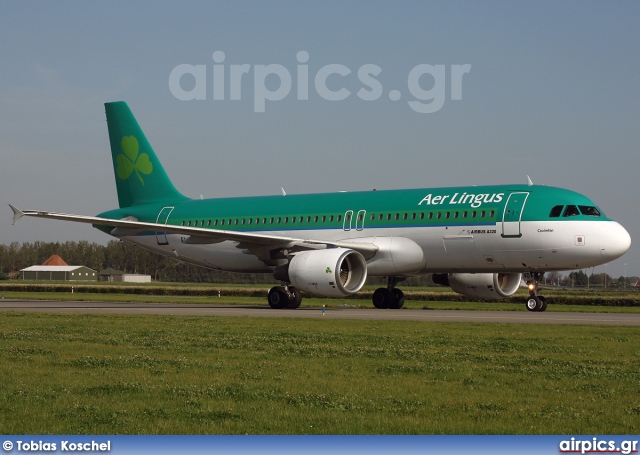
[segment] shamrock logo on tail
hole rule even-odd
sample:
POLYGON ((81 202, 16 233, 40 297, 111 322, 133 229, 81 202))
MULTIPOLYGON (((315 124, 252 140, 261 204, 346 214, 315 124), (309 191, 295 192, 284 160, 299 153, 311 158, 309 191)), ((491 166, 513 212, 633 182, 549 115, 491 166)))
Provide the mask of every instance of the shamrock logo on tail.
POLYGON ((117 176, 122 179, 128 179, 135 169, 136 174, 142 185, 145 185, 141 173, 147 175, 151 174, 153 167, 151 162, 147 153, 138 154, 139 150, 139 145, 135 136, 126 136, 122 138, 121 145, 123 152, 116 157, 117 167, 117 176))

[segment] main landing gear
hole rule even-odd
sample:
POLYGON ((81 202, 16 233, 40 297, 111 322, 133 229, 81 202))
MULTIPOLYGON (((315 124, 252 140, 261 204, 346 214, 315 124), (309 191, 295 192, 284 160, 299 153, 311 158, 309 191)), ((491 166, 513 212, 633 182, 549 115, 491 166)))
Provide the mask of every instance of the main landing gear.
POLYGON ((300 291, 292 286, 277 286, 270 289, 268 296, 268 302, 270 307, 276 309, 296 309, 301 305, 302 297, 300 291))
POLYGON ((537 272, 535 273, 531 273, 531 278, 527 282, 528 287, 530 295, 526 302, 526 306, 528 311, 532 311, 541 312, 547 310, 547 302, 545 297, 537 295, 537 290, 538 284, 544 274, 537 272))
POLYGON ((399 309, 403 307, 404 301, 404 293, 399 289, 395 288, 397 283, 406 279, 405 277, 388 277, 388 283, 387 288, 378 288, 374 293, 372 299, 375 308, 380 309, 399 309))

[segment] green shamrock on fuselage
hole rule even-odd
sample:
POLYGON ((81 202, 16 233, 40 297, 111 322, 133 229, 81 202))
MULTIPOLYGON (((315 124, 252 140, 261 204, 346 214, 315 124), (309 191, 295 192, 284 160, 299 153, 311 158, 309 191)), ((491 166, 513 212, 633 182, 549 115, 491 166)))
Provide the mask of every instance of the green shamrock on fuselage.
POLYGON ((141 175, 141 173, 148 175, 152 172, 153 168, 152 164, 147 153, 138 154, 139 150, 139 145, 135 136, 126 136, 122 138, 121 145, 123 152, 116 157, 117 167, 117 174, 120 179, 127 179, 135 169, 136 174, 142 185, 144 185, 144 181, 141 175))

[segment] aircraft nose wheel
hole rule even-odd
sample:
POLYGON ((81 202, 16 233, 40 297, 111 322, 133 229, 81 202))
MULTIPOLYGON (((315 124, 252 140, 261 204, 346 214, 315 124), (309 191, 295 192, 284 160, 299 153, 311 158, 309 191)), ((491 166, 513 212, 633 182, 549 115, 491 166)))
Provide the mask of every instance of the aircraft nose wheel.
POLYGON ((537 286, 542 274, 533 274, 534 278, 526 283, 529 289, 530 295, 526 302, 526 307, 528 311, 537 312, 541 312, 547 310, 547 302, 545 297, 537 295, 537 286))

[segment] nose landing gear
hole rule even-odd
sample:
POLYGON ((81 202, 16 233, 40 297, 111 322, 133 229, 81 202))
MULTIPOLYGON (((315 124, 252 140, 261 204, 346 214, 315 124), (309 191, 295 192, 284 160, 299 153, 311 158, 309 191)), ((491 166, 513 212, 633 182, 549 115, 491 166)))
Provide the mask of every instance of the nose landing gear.
POLYGON ((529 297, 526 302, 526 307, 528 311, 541 312, 547 310, 547 303, 546 298, 537 294, 537 289, 539 281, 541 280, 544 274, 542 273, 536 272, 529 274, 528 280, 527 278, 527 283, 529 291, 529 297))

